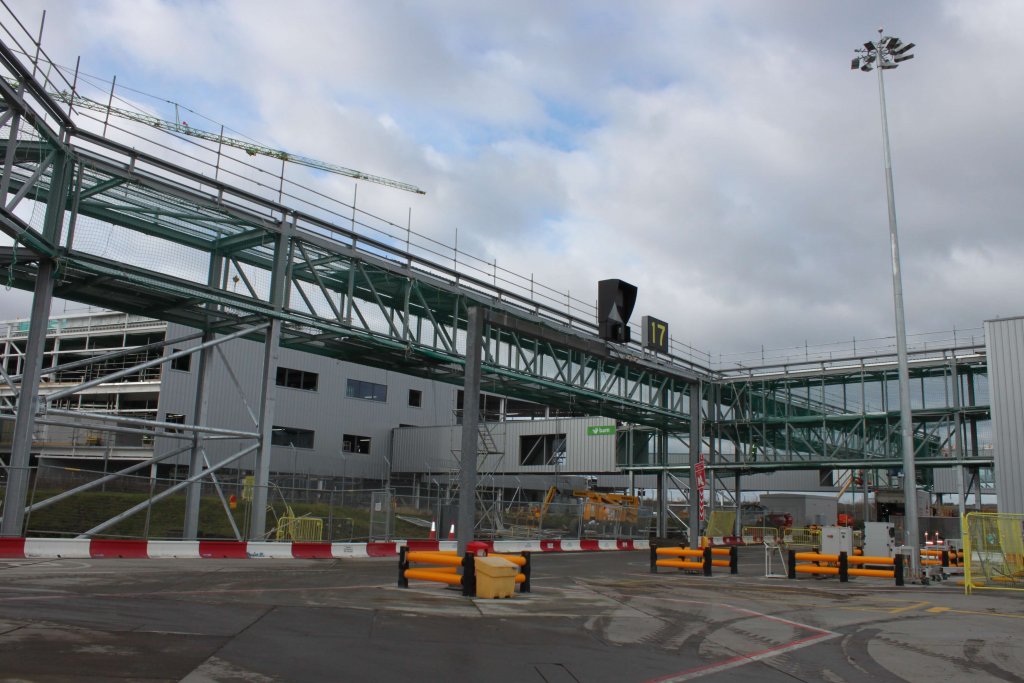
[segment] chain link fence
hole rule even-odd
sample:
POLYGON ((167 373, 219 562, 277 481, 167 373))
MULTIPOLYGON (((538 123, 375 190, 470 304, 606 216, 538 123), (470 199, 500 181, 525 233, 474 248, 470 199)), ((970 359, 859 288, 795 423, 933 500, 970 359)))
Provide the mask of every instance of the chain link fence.
MULTIPOLYGON (((441 488, 429 497, 401 489, 365 488, 363 482, 286 475, 271 477, 267 499, 266 540, 317 542, 356 542, 401 539, 448 539, 457 514, 458 494, 441 488)), ((175 476, 157 476, 150 472, 106 477, 104 472, 71 467, 43 465, 33 468, 24 535, 36 537, 74 537, 84 535, 111 538, 167 540, 182 539, 185 522, 186 476, 182 467, 175 476), (139 505, 140 510, 97 532, 95 528, 139 505), (88 489, 69 493, 88 484, 88 489)), ((502 490, 480 489, 476 496, 476 537, 483 539, 581 539, 648 538, 653 524, 653 502, 634 506, 603 504, 581 499, 546 503, 504 499, 502 490)), ((252 517, 252 474, 230 470, 200 483, 199 539, 251 540, 249 530, 252 517)), ((111 461, 111 471, 121 464, 111 461)))
POLYGON ((1024 514, 970 512, 965 516, 963 544, 965 559, 964 573, 965 589, 968 594, 975 589, 1024 590, 1024 514))

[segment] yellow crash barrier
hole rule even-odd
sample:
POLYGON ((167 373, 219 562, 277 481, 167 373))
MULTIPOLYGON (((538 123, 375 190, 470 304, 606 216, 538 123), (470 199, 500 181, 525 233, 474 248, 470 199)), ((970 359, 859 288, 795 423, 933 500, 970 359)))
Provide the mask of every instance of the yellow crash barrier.
POLYGON ((735 547, 725 548, 714 548, 709 546, 702 549, 678 547, 659 547, 653 542, 650 547, 650 573, 657 573, 658 567, 676 568, 685 570, 700 571, 705 576, 712 576, 712 567, 728 567, 733 575, 738 572, 737 558, 737 551, 735 547), (728 559, 719 559, 723 557, 728 559))
POLYGON ((409 588, 409 579, 436 582, 461 587, 463 596, 494 597, 507 597, 503 579, 510 578, 513 585, 518 584, 521 592, 530 592, 531 565, 529 552, 524 552, 520 555, 498 554, 478 556, 470 551, 460 558, 455 551, 411 551, 406 545, 399 550, 399 566, 398 587, 409 588), (425 564, 430 566, 412 567, 414 563, 425 564), (492 557, 494 562, 480 562, 492 557), (481 582, 480 578, 481 572, 487 572, 481 582), (478 565, 485 565, 482 571, 478 569, 478 565))
POLYGON ((849 556, 844 552, 837 555, 812 552, 799 552, 789 550, 788 578, 795 579, 798 573, 834 576, 838 576, 841 582, 847 582, 850 576, 856 576, 894 579, 896 585, 904 586, 903 558, 899 555, 892 558, 879 556, 849 556), (871 567, 888 566, 893 569, 868 568, 863 565, 870 565, 871 567))

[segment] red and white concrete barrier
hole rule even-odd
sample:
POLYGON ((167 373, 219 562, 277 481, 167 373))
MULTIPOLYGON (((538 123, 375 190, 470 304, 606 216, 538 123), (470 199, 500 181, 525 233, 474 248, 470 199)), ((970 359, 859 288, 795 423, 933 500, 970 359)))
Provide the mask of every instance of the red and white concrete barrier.
MULTIPOLYGON (((397 556, 399 547, 406 545, 415 550, 456 550, 457 542, 417 539, 362 543, 310 543, 254 541, 244 542, 212 540, 188 541, 99 539, 9 538, 0 538, 0 559, 102 559, 106 558, 235 559, 317 559, 391 557, 397 556)), ((489 551, 501 553, 515 553, 526 551, 538 553, 642 550, 650 548, 647 540, 546 539, 542 540, 501 540, 488 542, 489 551)))

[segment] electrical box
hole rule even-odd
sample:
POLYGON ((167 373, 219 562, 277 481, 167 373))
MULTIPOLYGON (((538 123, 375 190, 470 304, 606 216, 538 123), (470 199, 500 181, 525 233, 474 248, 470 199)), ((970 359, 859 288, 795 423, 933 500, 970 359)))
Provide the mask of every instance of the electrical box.
POLYGON ((894 524, 886 522, 866 522, 864 532, 864 554, 873 557, 894 557, 896 545, 896 534, 894 524))
POLYGON ((848 556, 853 554, 853 531, 850 527, 830 526, 824 526, 821 531, 821 553, 829 555, 837 555, 842 552, 846 552, 848 556))

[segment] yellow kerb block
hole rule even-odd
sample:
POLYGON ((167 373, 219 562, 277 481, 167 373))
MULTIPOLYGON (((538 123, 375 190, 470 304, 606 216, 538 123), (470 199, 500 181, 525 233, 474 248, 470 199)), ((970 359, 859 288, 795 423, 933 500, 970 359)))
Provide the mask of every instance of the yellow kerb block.
POLYGON ((511 598, 514 592, 515 580, 518 570, 518 566, 502 557, 475 557, 476 589, 476 596, 480 598, 511 598))

